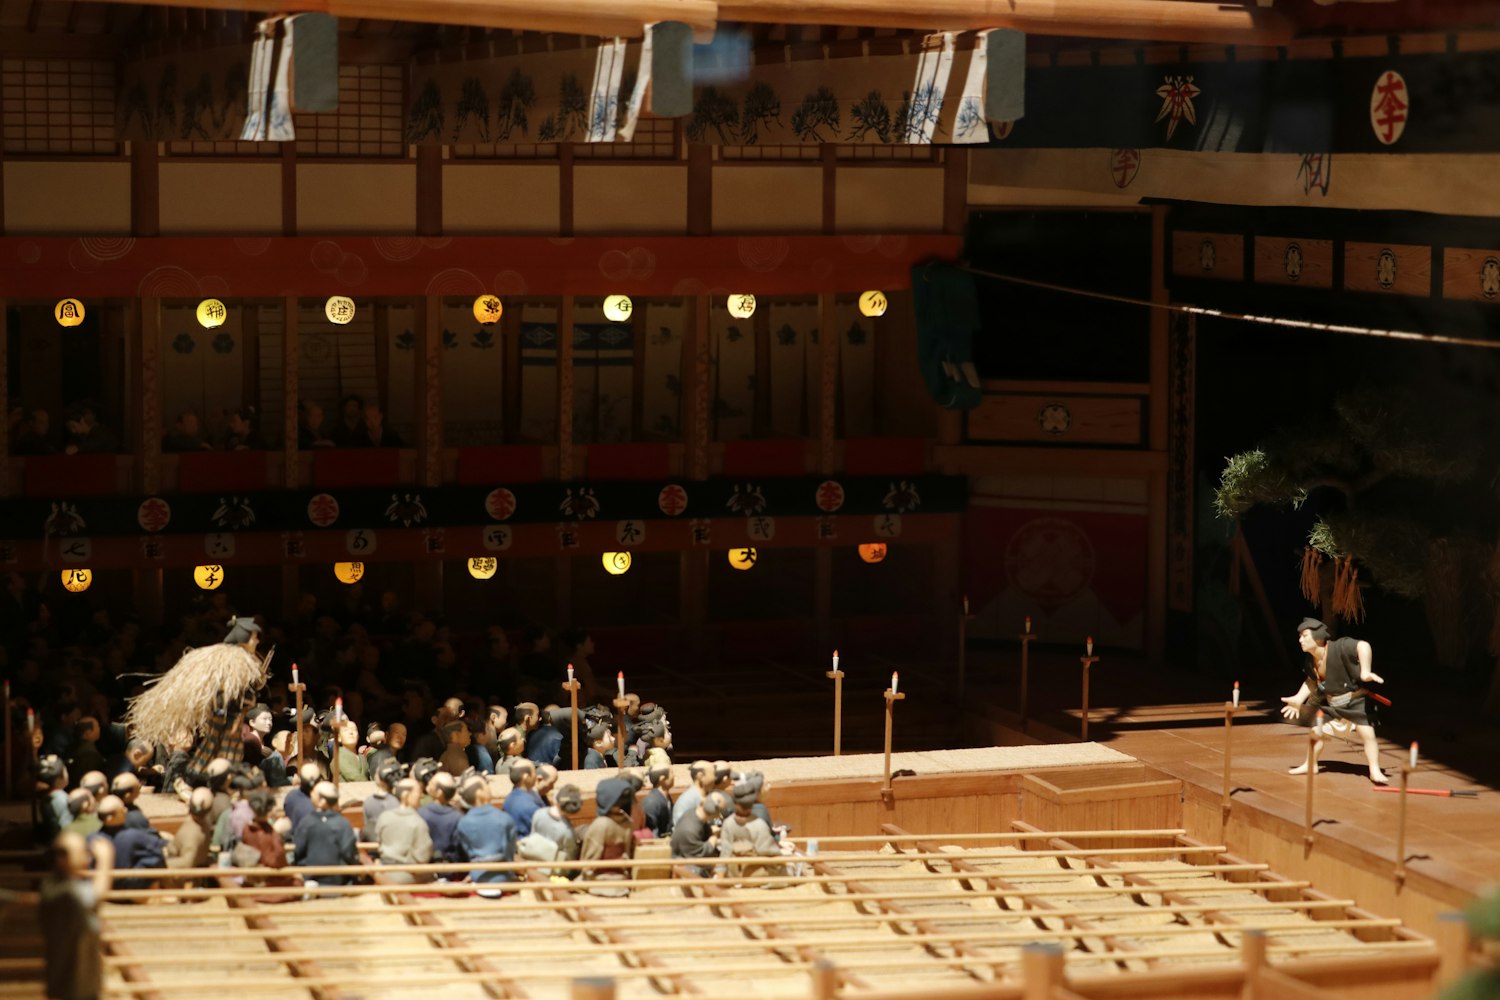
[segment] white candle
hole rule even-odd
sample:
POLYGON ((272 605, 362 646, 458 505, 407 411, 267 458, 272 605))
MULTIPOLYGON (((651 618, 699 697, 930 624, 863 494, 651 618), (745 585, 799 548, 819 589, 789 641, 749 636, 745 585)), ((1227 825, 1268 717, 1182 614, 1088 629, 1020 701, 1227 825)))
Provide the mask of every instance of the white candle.
POLYGON ((1417 766, 1418 760, 1418 742, 1412 741, 1410 748, 1410 768, 1414 770, 1417 766))
POLYGON ((33 709, 29 708, 27 710, 27 728, 28 734, 34 732, 35 726, 35 714, 33 709))
POLYGON ((966 594, 963 597, 963 602, 962 606, 964 615, 968 615, 970 610, 969 600, 966 594))
POLYGON ((1240 692, 1239 682, 1235 681, 1233 685, 1232 696, 1232 701, 1233 707, 1237 708, 1239 706, 1240 692))
POLYGON ((839 654, 837 649, 835 649, 832 655, 832 671, 837 672, 839 668, 839 654))
POLYGON ((1026 634, 1031 634, 1031 618, 1029 615, 1024 618, 1024 630, 1026 634))
POLYGON ((299 678, 299 669, 296 663, 293 663, 292 668, 292 680, 294 685, 298 685, 300 683, 299 678))
POLYGON ((625 681, 623 671, 620 671, 617 676, 617 685, 618 695, 622 700, 625 696, 625 681))
POLYGON ((893 672, 891 680, 891 693, 893 694, 898 693, 898 686, 899 672, 893 672))
POLYGON ((574 680, 574 665, 570 662, 567 666, 568 682, 571 684, 574 680))
POLYGON ((1086 640, 1086 654, 1092 657, 1092 653, 1094 642, 1092 636, 1088 636, 1086 640))
POLYGON ((341 697, 337 697, 335 701, 335 722, 342 722, 344 716, 343 707, 343 702, 341 697))

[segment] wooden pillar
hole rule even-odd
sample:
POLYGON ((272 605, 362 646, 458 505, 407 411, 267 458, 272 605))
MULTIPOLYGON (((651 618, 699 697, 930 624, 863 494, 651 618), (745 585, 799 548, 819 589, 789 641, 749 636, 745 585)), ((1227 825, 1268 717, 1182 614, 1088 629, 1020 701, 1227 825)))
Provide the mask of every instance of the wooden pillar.
POLYGON ((242 308, 239 314, 241 351, 241 400, 245 404, 254 406, 264 419, 260 389, 261 361, 261 342, 258 329, 258 306, 250 305, 242 308))
POLYGON ((706 236, 712 234, 712 176, 714 147, 708 144, 694 143, 687 146, 687 210, 686 231, 689 236, 706 236))
MULTIPOLYGON (((161 304, 159 298, 138 299, 134 304, 133 314, 126 321, 125 356, 135 358, 127 370, 132 383, 127 406, 132 412, 130 439, 135 462, 135 482, 140 492, 153 496, 161 491, 161 304)), ((135 569, 132 575, 133 603, 138 614, 149 624, 160 624, 164 617, 163 572, 157 565, 135 569)))
POLYGON ((703 659, 707 650, 706 634, 708 601, 709 551, 699 548, 688 548, 680 553, 679 564, 679 603, 681 624, 687 633, 690 657, 696 661, 703 659))
MULTIPOLYGON (((419 351, 413 374, 417 425, 417 483, 423 487, 436 487, 442 484, 443 463, 441 387, 442 361, 442 299, 438 296, 428 296, 419 302, 417 322, 419 351)), ((442 607, 444 562, 442 557, 426 556, 415 563, 415 590, 418 601, 428 608, 442 607)))
MULTIPOLYGON (((282 302, 282 347, 281 368, 283 387, 283 427, 282 478, 285 489, 296 489, 300 487, 300 466, 298 446, 298 405, 300 393, 300 358, 299 303, 296 296, 285 296, 282 302)), ((336 420, 340 418, 337 401, 330 401, 329 414, 336 420)), ((254 331, 246 334, 259 339, 258 325, 254 331)), ((258 324, 258 313, 251 313, 247 318, 254 316, 258 324)))
POLYGON ((704 295, 689 299, 690 316, 684 339, 681 383, 686 387, 682 397, 682 427, 685 450, 685 462, 688 478, 698 480, 707 479, 709 472, 709 449, 710 349, 709 301, 704 295))
MULTIPOLYGON (((837 472, 837 413, 839 394, 839 338, 835 297, 831 292, 819 295, 818 354, 819 371, 818 436, 818 470, 821 475, 832 476, 837 472)), ((822 545, 815 549, 814 598, 815 632, 818 637, 820 654, 834 645, 832 595, 833 576, 832 569, 833 551, 830 546, 822 545)))
POLYGON ((129 144, 131 195, 131 233, 137 237, 154 237, 160 235, 159 184, 159 148, 155 141, 134 141, 129 144))
POLYGON ((442 232, 442 176, 444 147, 437 144, 418 144, 416 148, 416 192, 415 221, 416 231, 419 236, 439 236, 442 232))
POLYGON ((10 402, 8 394, 9 362, 8 309, 6 300, 0 298, 0 414, 6 417, 5 425, 0 428, 0 497, 9 496, 13 488, 9 455, 12 444, 9 439, 9 422, 10 402))
POLYGON ((962 234, 967 220, 967 188, 969 159, 967 147, 950 145, 943 148, 944 175, 943 180, 943 232, 951 234, 962 234))
MULTIPOLYGON (((1146 591, 1145 650, 1148 658, 1158 659, 1163 655, 1165 642, 1165 614, 1167 598, 1167 485, 1165 472, 1152 472, 1148 486, 1148 550, 1146 591)), ((1148 426, 1149 447, 1154 452, 1165 453, 1168 445, 1169 360, 1169 313, 1162 309, 1152 309, 1149 322, 1150 358, 1150 406, 1148 426)), ((1165 284, 1166 206, 1155 206, 1152 210, 1151 296, 1154 303, 1166 303, 1170 298, 1165 284)))
POLYGON ((559 306, 557 329, 557 371, 558 479, 569 482, 575 476, 573 443, 574 439, 574 340, 573 329, 574 301, 572 296, 564 295, 559 306))
POLYGON ((283 236, 297 236, 297 164, 295 142, 283 142, 281 146, 281 230, 283 236))

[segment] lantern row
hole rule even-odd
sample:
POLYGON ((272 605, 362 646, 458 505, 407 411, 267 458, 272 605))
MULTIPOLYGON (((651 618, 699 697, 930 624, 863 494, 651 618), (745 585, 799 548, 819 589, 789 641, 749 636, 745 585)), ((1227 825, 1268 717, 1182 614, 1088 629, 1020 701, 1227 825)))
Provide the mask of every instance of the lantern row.
MULTIPOLYGON (((355 316, 356 306, 354 299, 336 294, 325 301, 325 318, 334 325, 348 325, 355 316)), ((201 301, 196 310, 196 318, 204 329, 213 329, 222 325, 229 315, 226 305, 219 299, 209 298, 201 301)), ((496 324, 503 316, 503 303, 496 295, 487 294, 477 297, 473 304, 473 318, 482 325, 496 324)), ((65 298, 55 303, 54 316, 58 324, 64 327, 76 327, 83 322, 86 312, 83 302, 75 298, 65 298)), ((612 322, 622 322, 631 318, 634 305, 628 296, 617 294, 605 297, 602 313, 612 322)), ((858 304, 861 314, 867 317, 880 317, 886 312, 888 302, 884 292, 873 290, 861 293, 858 304)), ((754 294, 739 293, 728 296, 726 306, 731 316, 738 319, 750 318, 757 308, 754 294)))
MULTIPOLYGON (((225 573, 223 565, 198 565, 193 570, 194 583, 202 590, 210 591, 218 589, 223 583, 225 573)), ((88 568, 74 568, 61 571, 61 583, 69 593, 82 593, 89 589, 93 581, 94 571, 88 568)), ((489 580, 497 574, 499 560, 495 557, 472 557, 467 560, 468 573, 476 580, 489 580)), ((631 552, 603 552, 601 559, 603 567, 610 575, 618 576, 628 572, 632 564, 631 552)), ((729 565, 736 570, 747 571, 754 568, 758 560, 758 551, 752 547, 730 549, 727 554, 729 565)), ((351 585, 359 582, 364 574, 364 562, 338 562, 333 564, 334 577, 341 583, 351 585)), ((882 563, 889 551, 885 543, 866 543, 858 546, 857 551, 862 561, 869 564, 882 563)))

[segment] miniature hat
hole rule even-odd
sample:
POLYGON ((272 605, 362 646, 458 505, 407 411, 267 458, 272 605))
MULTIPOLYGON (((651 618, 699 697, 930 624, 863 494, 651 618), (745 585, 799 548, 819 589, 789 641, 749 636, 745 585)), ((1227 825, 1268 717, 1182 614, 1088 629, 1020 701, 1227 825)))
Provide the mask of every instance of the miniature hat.
POLYGON ((242 645, 250 640, 252 634, 259 634, 261 629, 251 617, 235 617, 230 619, 229 626, 230 630, 223 640, 223 644, 242 645))
POLYGON ((576 785, 567 784, 558 789, 555 795, 555 800, 558 807, 562 812, 571 814, 580 811, 582 804, 582 795, 580 790, 576 785))
POLYGON ((734 801, 737 806, 752 806, 758 799, 758 789, 747 781, 742 781, 734 785, 732 792, 734 801))
POLYGON ((1328 628, 1322 621, 1312 618, 1304 618, 1296 630, 1299 636, 1303 630, 1310 630, 1315 641, 1326 642, 1331 638, 1328 628))
POLYGON ((604 815, 617 808, 622 807, 628 812, 633 801, 633 792, 628 782, 618 778, 610 778, 600 782, 596 789, 596 802, 599 815, 604 815))

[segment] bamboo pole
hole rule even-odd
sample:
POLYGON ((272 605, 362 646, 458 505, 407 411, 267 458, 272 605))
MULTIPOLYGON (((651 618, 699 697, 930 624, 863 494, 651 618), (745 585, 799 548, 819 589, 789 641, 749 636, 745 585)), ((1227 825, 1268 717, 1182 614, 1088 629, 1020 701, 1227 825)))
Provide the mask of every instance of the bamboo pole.
POLYGON ((1223 840, 1231 810, 1232 734, 1234 716, 1238 709, 1238 683, 1236 682, 1233 701, 1226 701, 1224 708, 1225 720, 1225 733, 1221 814, 1221 838, 1223 840))
POLYGON ((897 690, 898 674, 893 672, 891 687, 884 692, 885 706, 884 765, 884 783, 882 787, 882 793, 888 804, 893 792, 891 760, 892 751, 894 702, 905 699, 906 695, 897 690))
MULTIPOLYGON (((1400 799, 1398 810, 1398 823, 1394 879, 1397 893, 1403 889, 1407 874, 1405 861, 1406 856, 1407 812, 1408 788, 1411 769, 1406 762, 1402 762, 1399 775, 1400 799)), ((1415 757, 1415 744, 1413 744, 1413 757, 1415 757)))
POLYGON ((3 683, 4 718, 3 723, 4 755, 4 793, 6 800, 12 799, 14 794, 13 781, 12 713, 10 680, 6 678, 3 683))
POLYGON ((1098 829, 1065 831, 968 833, 954 834, 925 834, 891 833, 872 835, 848 835, 822 836, 814 838, 797 837, 787 838, 796 843, 817 840, 820 844, 839 843, 895 843, 899 841, 934 840, 954 843, 977 840, 1034 840, 1041 836, 1074 839, 1110 838, 1123 837, 1181 837, 1188 832, 1182 828, 1159 828, 1123 830, 1098 829))
POLYGON ((1031 621, 1029 615, 1025 620, 1025 631, 1018 636, 1021 646, 1020 697, 1019 695, 1021 727, 1023 733, 1026 730, 1029 719, 1029 645, 1037 637, 1030 631, 1031 621))
POLYGON ((1303 840, 1305 853, 1310 852, 1313 844, 1313 825, 1315 778, 1319 764, 1316 755, 1316 748, 1323 721, 1323 714, 1320 709, 1315 716, 1313 725, 1309 733, 1308 750, 1306 761, 1306 776, 1305 819, 1303 840))
POLYGON ((1092 639, 1089 639, 1089 654, 1079 658, 1082 669, 1081 698, 1081 742, 1088 742, 1089 712, 1089 691, 1090 669, 1093 664, 1099 661, 1099 657, 1092 655, 1092 639))
POLYGON ((961 711, 965 704, 967 647, 966 642, 967 623, 975 617, 970 612, 970 607, 967 595, 962 598, 961 610, 958 616, 957 685, 958 695, 961 711))
POLYGON ((298 769, 305 760, 304 754, 303 739, 305 728, 303 717, 304 704, 303 699, 306 685, 300 682, 298 667, 293 663, 293 682, 288 684, 288 688, 295 696, 295 722, 293 731, 296 749, 295 760, 295 765, 298 769))

